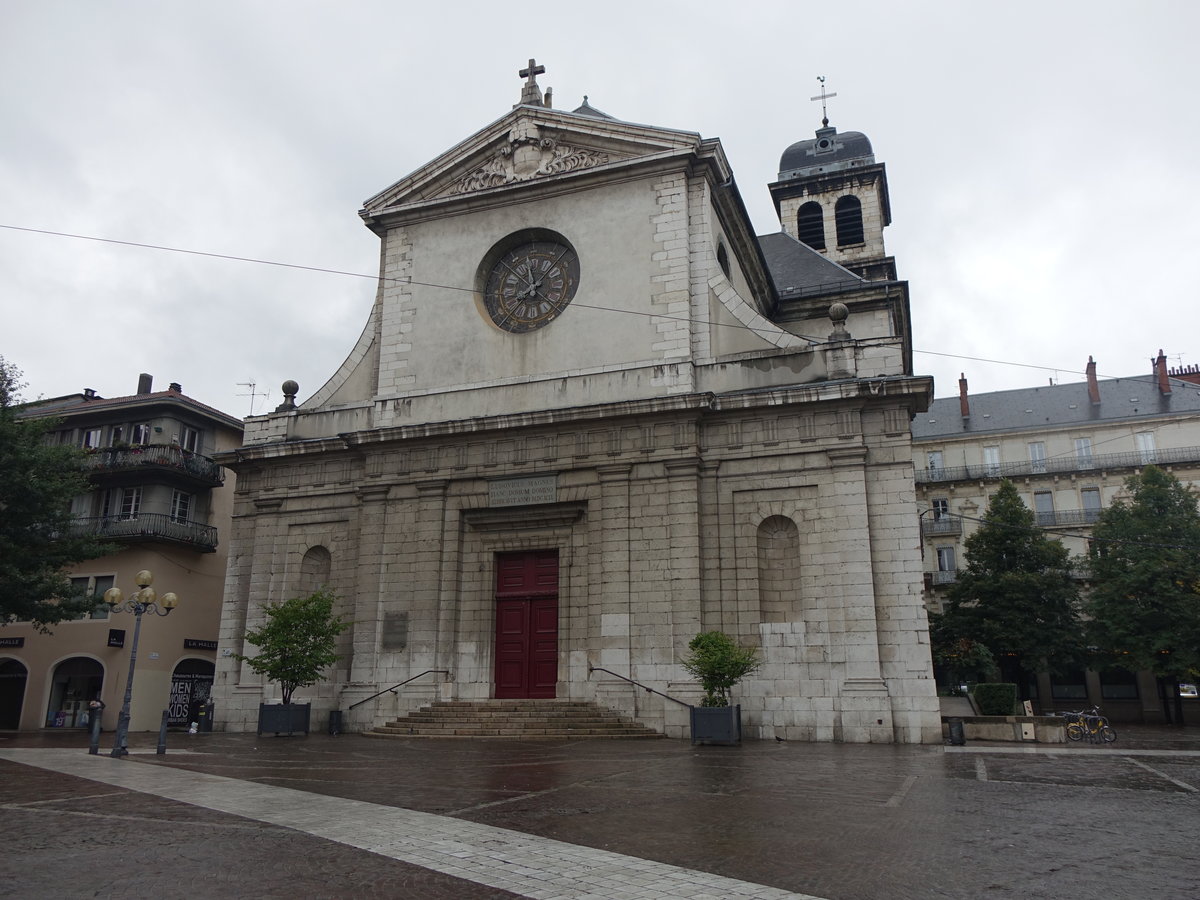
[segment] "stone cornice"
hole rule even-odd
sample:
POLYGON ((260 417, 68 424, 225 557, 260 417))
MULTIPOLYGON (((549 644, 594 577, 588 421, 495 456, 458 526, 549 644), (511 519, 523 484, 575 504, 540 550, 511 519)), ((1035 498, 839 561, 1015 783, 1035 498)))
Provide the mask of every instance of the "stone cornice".
POLYGON ((599 421, 624 418, 651 417, 703 416, 713 412, 729 412, 830 403, 899 402, 915 410, 924 410, 932 396, 932 379, 928 377, 892 376, 882 378, 850 379, 718 394, 703 393, 576 407, 375 429, 343 434, 336 438, 281 442, 247 446, 221 456, 219 462, 234 469, 259 460, 302 457, 340 451, 367 451, 380 445, 430 438, 451 438, 488 432, 550 427, 587 427, 599 421))

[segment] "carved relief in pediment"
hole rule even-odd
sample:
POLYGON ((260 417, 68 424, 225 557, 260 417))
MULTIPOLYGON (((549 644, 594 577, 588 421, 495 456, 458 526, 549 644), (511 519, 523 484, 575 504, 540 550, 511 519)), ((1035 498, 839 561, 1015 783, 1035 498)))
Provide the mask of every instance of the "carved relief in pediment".
POLYGON ((509 141, 499 149, 491 159, 451 185, 445 194, 456 195, 530 180, 538 177, 556 175, 600 165, 609 162, 609 153, 559 143, 555 138, 540 136, 537 126, 525 120, 513 128, 509 135, 509 141))

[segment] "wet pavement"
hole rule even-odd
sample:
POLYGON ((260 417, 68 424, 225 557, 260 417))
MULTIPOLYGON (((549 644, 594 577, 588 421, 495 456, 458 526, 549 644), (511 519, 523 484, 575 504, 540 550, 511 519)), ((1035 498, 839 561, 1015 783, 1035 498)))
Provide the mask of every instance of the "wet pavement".
POLYGON ((0 736, 0 822, 6 841, 0 860, 0 897, 207 897, 422 898, 596 897, 604 898, 813 896, 830 899, 1078 897, 1091 891, 1108 898, 1199 898, 1200 729, 1122 728, 1115 746, 968 743, 963 747, 748 742, 740 747, 694 747, 680 741, 508 741, 368 740, 358 736, 171 735, 166 756, 154 755, 155 735, 133 735, 130 758, 89 757, 82 734, 0 736))

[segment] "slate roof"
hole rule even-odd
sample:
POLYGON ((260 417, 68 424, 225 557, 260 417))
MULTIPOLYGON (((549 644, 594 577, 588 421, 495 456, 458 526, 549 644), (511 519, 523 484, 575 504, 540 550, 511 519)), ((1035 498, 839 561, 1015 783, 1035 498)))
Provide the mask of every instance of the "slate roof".
POLYGON ((794 143, 785 150, 780 159, 778 180, 782 181, 799 176, 847 168, 852 160, 860 160, 860 165, 874 163, 874 155, 869 139, 860 132, 837 133, 834 128, 820 129, 816 137, 794 143), (823 151, 818 145, 823 140, 828 142, 832 149, 823 151))
POLYGON ((81 394, 75 394, 33 402, 23 406, 21 415, 33 417, 54 415, 63 418, 94 413, 103 413, 123 407, 150 406, 160 402, 183 405, 214 419, 224 422, 229 427, 241 430, 244 426, 242 421, 233 416, 176 391, 168 390, 110 398, 95 396, 88 398, 81 394))
POLYGON ((1170 399, 1160 396, 1154 374, 1098 380, 1101 403, 1095 406, 1089 400, 1087 382, 1078 382, 969 395, 970 418, 962 419, 959 396, 936 399, 928 411, 917 415, 911 423, 914 440, 1030 430, 1039 430, 1113 421, 1147 419, 1169 414, 1200 413, 1200 386, 1172 379, 1170 399))
POLYGON ((826 257, 784 232, 780 232, 756 237, 780 298, 787 298, 857 289, 871 283, 826 257))

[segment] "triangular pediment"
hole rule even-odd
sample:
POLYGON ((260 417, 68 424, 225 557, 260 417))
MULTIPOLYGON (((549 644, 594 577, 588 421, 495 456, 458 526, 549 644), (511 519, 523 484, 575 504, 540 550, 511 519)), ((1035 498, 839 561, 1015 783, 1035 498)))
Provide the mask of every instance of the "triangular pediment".
POLYGON ((590 171, 619 169, 639 161, 697 151, 702 139, 695 133, 640 125, 557 110, 520 106, 365 202, 362 216, 372 216, 434 201, 450 201, 460 197, 554 179, 566 178, 590 171))

